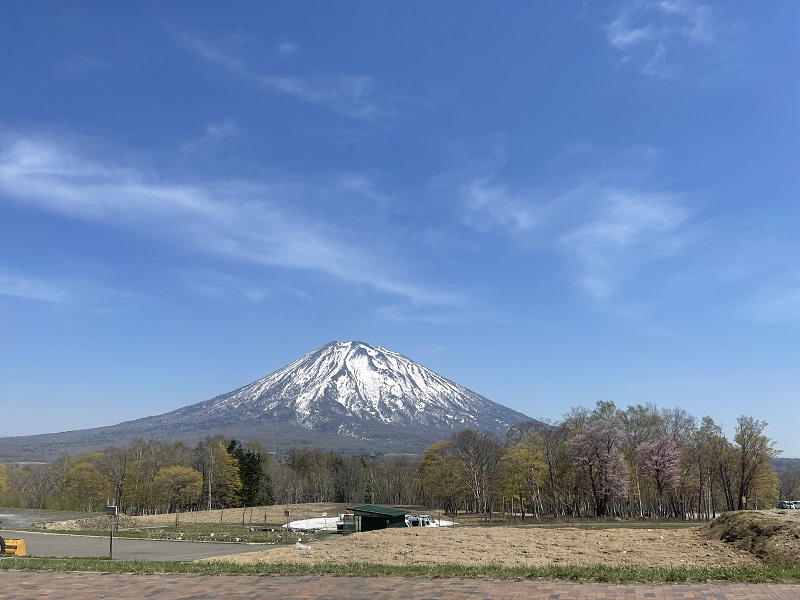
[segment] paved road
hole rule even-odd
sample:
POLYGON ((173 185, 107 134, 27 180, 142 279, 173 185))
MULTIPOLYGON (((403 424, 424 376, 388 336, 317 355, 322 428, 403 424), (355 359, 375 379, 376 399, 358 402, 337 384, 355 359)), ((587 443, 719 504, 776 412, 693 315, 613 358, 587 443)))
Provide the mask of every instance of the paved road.
POLYGON ((59 521, 75 519, 82 519, 106 515, 104 513, 80 511, 78 512, 60 511, 53 511, 34 509, 21 509, 4 507, 0 509, 0 525, 9 529, 29 529, 37 524, 50 521, 59 521))
MULTIPOLYGON (((179 541, 126 539, 115 537, 113 541, 113 559, 125 560, 181 561, 260 550, 275 546, 258 544, 233 544, 179 541)), ((2 530, 1 535, 6 538, 21 538, 25 541, 27 554, 39 557, 109 557, 109 538, 7 530, 2 530)))
POLYGON ((250 600, 254 598, 270 598, 290 600, 349 600, 353 599, 386 600, 480 599, 505 600, 594 600, 604 599, 629 600, 794 600, 800 597, 800 585, 753 584, 639 585, 618 585, 539 581, 533 582, 460 579, 440 579, 385 577, 368 578, 321 576, 277 577, 233 576, 118 575, 87 573, 53 573, 0 571, 3 599, 26 600, 33 598, 67 600, 105 599, 124 600, 199 600, 224 598, 228 600, 250 600))

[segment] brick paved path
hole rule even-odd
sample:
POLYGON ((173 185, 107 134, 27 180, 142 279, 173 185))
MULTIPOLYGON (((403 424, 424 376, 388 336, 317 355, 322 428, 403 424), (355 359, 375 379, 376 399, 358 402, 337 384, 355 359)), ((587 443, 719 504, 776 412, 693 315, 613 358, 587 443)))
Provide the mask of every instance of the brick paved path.
POLYGON ((60 600, 127 599, 146 600, 221 599, 230 600, 265 598, 296 600, 344 600, 363 598, 374 600, 488 600, 595 600, 606 599, 629 600, 795 600, 800 598, 800 585, 765 584, 620 585, 562 582, 539 582, 465 579, 438 579, 387 577, 366 578, 322 576, 275 577, 238 576, 134 575, 0 571, 0 598, 7 599, 56 598, 60 600))

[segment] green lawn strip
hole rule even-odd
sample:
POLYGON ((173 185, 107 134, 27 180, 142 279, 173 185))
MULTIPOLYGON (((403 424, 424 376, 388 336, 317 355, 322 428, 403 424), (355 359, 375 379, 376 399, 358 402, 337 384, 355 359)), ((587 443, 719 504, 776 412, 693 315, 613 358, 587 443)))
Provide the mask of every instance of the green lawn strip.
MULTIPOLYGON (((293 531, 289 532, 256 530, 252 532, 242 528, 237 529, 229 528, 209 527, 198 528, 194 527, 189 527, 177 532, 173 528, 169 529, 165 528, 133 530, 122 530, 114 532, 114 538, 168 540, 219 542, 260 543, 267 544, 293 544, 300 538, 304 543, 310 541, 319 541, 329 536, 329 532, 318 532, 310 533, 293 531)), ((94 537, 109 537, 109 530, 52 530, 48 529, 42 533, 76 535, 94 537)))
POLYGON ((0 570, 69 571, 134 574, 252 575, 266 576, 278 575, 398 576, 448 578, 487 578, 529 580, 533 579, 583 581, 618 583, 672 583, 718 581, 757 583, 800 583, 800 567, 712 568, 693 567, 681 568, 652 568, 628 566, 577 566, 557 565, 538 567, 505 567, 493 564, 481 566, 466 566, 454 564, 432 565, 376 565, 360 563, 325 564, 265 563, 254 564, 179 562, 120 561, 97 558, 76 558, 68 559, 20 557, 0 560, 0 570))

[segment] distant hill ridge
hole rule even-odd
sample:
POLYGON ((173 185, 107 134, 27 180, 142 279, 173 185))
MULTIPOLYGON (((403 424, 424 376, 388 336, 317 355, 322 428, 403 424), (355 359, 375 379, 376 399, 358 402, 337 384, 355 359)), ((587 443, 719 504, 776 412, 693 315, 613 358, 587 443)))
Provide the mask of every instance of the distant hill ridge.
POLYGON ((395 352, 358 341, 329 343, 301 357, 266 377, 226 394, 164 414, 94 429, 0 439, 0 460, 49 460, 66 451, 72 454, 128 443, 138 438, 193 442, 218 433, 241 440, 258 440, 271 450, 281 453, 292 447, 309 447, 356 454, 399 452, 419 453, 430 444, 464 428, 490 431, 502 436, 508 427, 529 417, 492 401, 395 352))

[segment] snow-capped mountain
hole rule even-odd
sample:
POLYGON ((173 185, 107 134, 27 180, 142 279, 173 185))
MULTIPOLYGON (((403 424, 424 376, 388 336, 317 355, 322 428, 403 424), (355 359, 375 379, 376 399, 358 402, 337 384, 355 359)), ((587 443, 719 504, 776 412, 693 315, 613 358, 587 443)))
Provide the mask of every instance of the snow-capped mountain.
POLYGON ((466 428, 491 431, 503 437, 508 426, 530 418, 498 404, 437 374, 429 369, 395 352, 356 341, 329 343, 265 377, 229 393, 167 413, 97 429, 0 440, 0 456, 4 456, 10 439, 18 451, 28 439, 40 450, 46 447, 74 453, 104 446, 122 444, 137 438, 194 441, 218 433, 244 441, 251 439, 260 441, 269 449, 280 453, 292 447, 314 447, 349 453, 420 452, 433 442, 448 438, 453 432, 466 428))
POLYGON ((527 418, 445 378, 402 355, 383 348, 355 342, 332 342, 304 356, 266 377, 248 385, 205 402, 180 409, 168 414, 175 419, 197 418, 227 422, 233 419, 249 422, 264 420, 279 420, 315 430, 359 437, 364 429, 376 424, 403 427, 431 427, 439 429, 459 429, 467 427, 498 431, 527 418))

